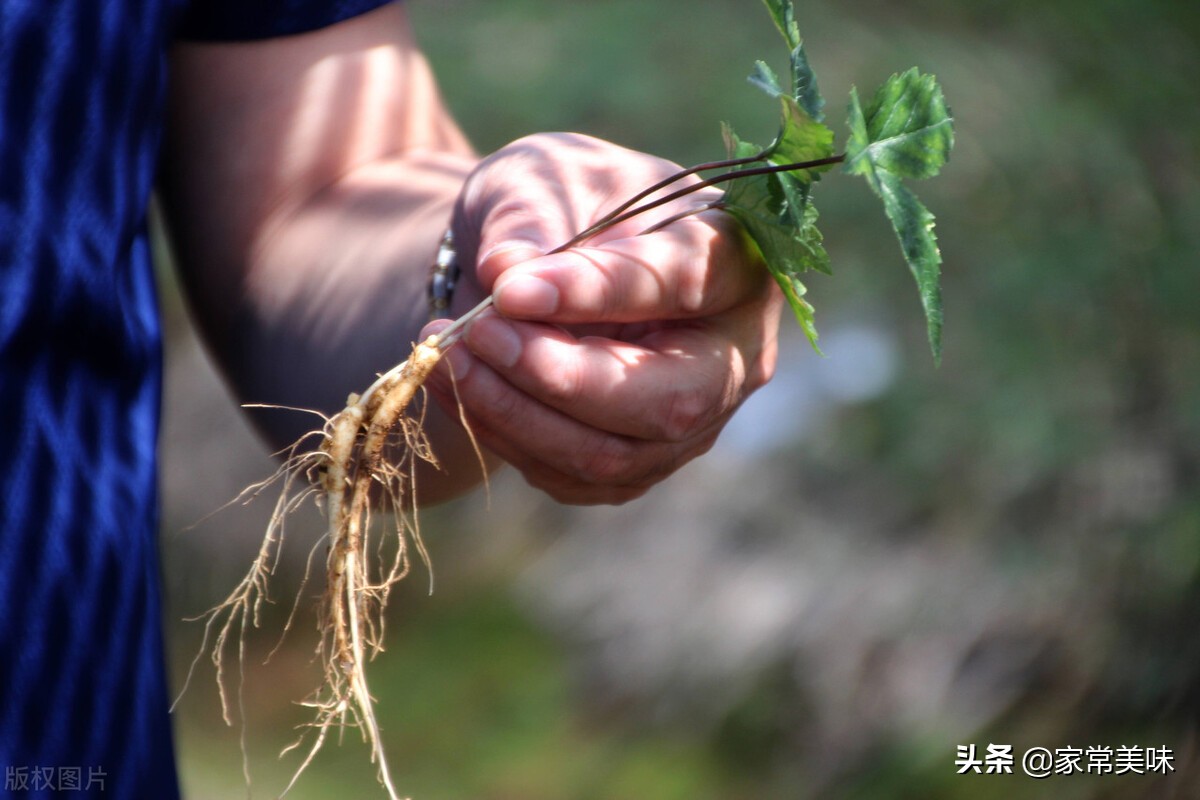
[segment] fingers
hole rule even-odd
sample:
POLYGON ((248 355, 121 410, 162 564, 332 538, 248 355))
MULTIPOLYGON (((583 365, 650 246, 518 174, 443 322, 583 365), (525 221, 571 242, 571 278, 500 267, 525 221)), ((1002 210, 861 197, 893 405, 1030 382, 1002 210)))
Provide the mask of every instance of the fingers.
MULTIPOLYGON (((468 278, 458 292, 493 293, 496 313, 475 320, 428 383, 433 396, 455 417, 458 401, 479 442, 522 472, 528 481, 561 501, 574 503, 621 502, 632 498, 708 449, 743 397, 768 379, 773 365, 780 296, 738 224, 725 213, 703 206, 717 196, 715 190, 693 194, 621 223, 564 252, 552 252, 640 189, 676 172, 675 165, 586 137, 560 134, 527 137, 491 156, 471 175, 455 209, 455 235, 468 278)), ((478 298, 461 296, 459 306, 478 298)))
MULTIPOLYGON (((445 356, 457 379, 457 397, 447 368, 441 366, 431 378, 430 390, 451 416, 458 417, 458 399, 476 436, 491 452, 515 466, 530 483, 562 502, 585 504, 623 502, 638 496, 691 459, 707 451, 744 396, 768 380, 776 358, 775 337, 780 305, 777 289, 769 282, 757 287, 753 300, 705 318, 684 321, 575 326, 569 331, 554 325, 509 319, 490 312, 470 325, 461 342, 445 356)), ((450 323, 444 321, 428 325, 423 337, 450 323)))
POLYGON ((649 319, 668 320, 708 316, 738 305, 761 292, 767 276, 723 212, 709 212, 680 220, 655 233, 612 240, 595 247, 586 246, 526 261, 496 259, 487 266, 497 272, 493 289, 498 310, 507 317, 565 324, 584 322, 631 322, 649 319))
POLYGON ((502 374, 514 387, 543 403, 599 430, 650 441, 683 442, 727 417, 736 407, 745 375, 741 353, 731 344, 700 327, 665 329, 637 344, 599 337, 578 338, 560 329, 545 325, 510 321, 491 314, 472 325, 464 343, 474 354, 502 374))
POLYGON ((715 428, 681 442, 662 442, 632 438, 597 429, 529 397, 485 363, 458 350, 456 374, 461 370, 465 359, 471 359, 465 373, 452 384, 446 370, 439 369, 428 384, 436 399, 451 413, 456 413, 455 386, 472 430, 483 446, 517 468, 530 484, 562 502, 577 504, 618 503, 634 499, 686 462, 708 450, 717 436, 715 428))
POLYGON ((589 226, 605 209, 614 207, 637 189, 653 183, 675 168, 670 163, 579 134, 556 133, 530 136, 517 140, 481 162, 466 183, 456 205, 455 234, 460 254, 475 266, 481 285, 489 289, 497 276, 513 261, 500 255, 516 249, 540 256, 558 247, 589 226))
POLYGON ((485 293, 495 291, 498 307, 505 316, 558 323, 683 319, 718 312, 745 300, 761 286, 765 276, 737 223, 721 210, 701 210, 721 195, 710 188, 636 216, 607 229, 567 252, 550 254, 640 190, 678 171, 672 163, 577 134, 543 134, 520 139, 485 160, 466 183, 456 208, 455 234, 461 256, 485 293), (691 210, 698 210, 653 233, 638 236, 648 227, 691 210))

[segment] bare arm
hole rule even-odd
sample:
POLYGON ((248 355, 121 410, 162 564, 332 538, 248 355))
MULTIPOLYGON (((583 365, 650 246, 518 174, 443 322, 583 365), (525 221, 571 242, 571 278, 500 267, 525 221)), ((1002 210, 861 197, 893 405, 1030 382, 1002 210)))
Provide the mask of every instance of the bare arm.
MULTIPOLYGON (((393 5, 314 33, 250 43, 180 44, 173 50, 170 113, 163 171, 163 195, 184 281, 200 327, 241 400, 335 411, 352 391, 360 391, 381 371, 404 358, 427 318, 425 287, 429 266, 459 190, 477 158, 444 107, 429 68, 415 44, 402 6, 393 5)), ((453 480, 429 498, 453 493, 479 480, 479 469, 457 426, 435 414, 430 422, 453 480)), ((282 447, 313 426, 314 417, 289 412, 258 410, 253 417, 275 445, 282 447)))
MULTIPOLYGON (((637 496, 709 447, 742 399, 770 377, 781 298, 726 214, 710 210, 639 237, 645 226, 687 208, 682 202, 606 232, 578 250, 539 259, 624 199, 676 169, 666 161, 583 136, 554 133, 524 138, 479 162, 445 110, 400 6, 390 6, 319 32, 252 44, 179 46, 175 52, 164 195, 187 285, 201 326, 241 399, 334 411, 378 373, 404 358, 426 319, 425 286, 438 239, 452 217, 465 272, 452 309, 458 314, 496 287, 498 316, 480 322, 450 354, 460 373, 462 403, 493 464, 501 457, 558 500, 581 503, 620 502, 637 496)), ((430 385, 436 400, 426 425, 446 472, 420 482, 425 502, 449 497, 481 477, 441 369, 430 385)), ((297 414, 259 412, 258 422, 283 445, 312 425, 297 414)))

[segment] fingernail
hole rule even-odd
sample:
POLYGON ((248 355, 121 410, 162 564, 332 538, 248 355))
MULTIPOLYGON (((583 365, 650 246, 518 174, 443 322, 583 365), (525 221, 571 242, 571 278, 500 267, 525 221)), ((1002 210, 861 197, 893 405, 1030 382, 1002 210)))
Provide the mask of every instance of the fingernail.
POLYGON ((498 245, 489 250, 478 259, 478 263, 483 264, 502 257, 502 267, 507 267, 540 257, 544 254, 542 249, 529 242, 523 241, 510 241, 498 245))
POLYGON ((467 333, 467 344, 476 355, 494 366, 505 368, 513 366, 520 357, 522 346, 521 338, 510 324, 495 316, 489 316, 480 319, 471 324, 467 333))
POLYGON ((459 346, 451 346, 444 354, 442 358, 445 362, 449 372, 456 381, 462 381, 470 371, 472 359, 471 355, 465 351, 465 349, 459 346))
POLYGON ((423 341, 429 337, 438 334, 452 323, 452 319, 435 319, 426 324, 422 329, 418 337, 417 341, 423 341))
POLYGON ((531 275, 520 275, 500 283, 494 291, 497 308, 505 315, 523 317, 541 317, 553 314, 558 308, 560 298, 558 288, 544 279, 531 275))

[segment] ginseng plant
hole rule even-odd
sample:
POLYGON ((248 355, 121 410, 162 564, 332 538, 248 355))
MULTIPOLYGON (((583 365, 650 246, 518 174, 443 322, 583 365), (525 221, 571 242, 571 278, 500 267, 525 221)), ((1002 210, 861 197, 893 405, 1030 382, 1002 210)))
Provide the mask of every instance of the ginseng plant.
MULTIPOLYGON (((289 750, 303 746, 305 754, 283 794, 290 790, 324 744, 331 729, 358 728, 378 768, 378 779, 392 800, 398 797, 387 763, 364 665, 381 651, 385 610, 390 589, 409 572, 411 549, 427 562, 411 497, 417 460, 437 463, 412 402, 444 353, 458 341, 465 326, 493 303, 490 297, 435 336, 415 345, 409 359, 378 376, 362 393, 350 395, 344 408, 290 448, 276 476, 245 490, 243 499, 259 494, 270 485, 282 486, 274 513, 251 569, 226 599, 203 615, 205 635, 200 654, 211 653, 227 723, 231 721, 223 664, 231 636, 237 635, 241 660, 248 625, 257 625, 289 512, 314 496, 326 516, 324 588, 319 609, 317 654, 324 680, 306 702, 315 715, 289 750)), ((824 124, 824 103, 802 42, 792 0, 763 0, 788 47, 789 87, 786 91, 767 63, 757 62, 748 81, 779 103, 780 129, 772 144, 762 149, 738 138, 728 125, 722 127, 728 158, 687 168, 637 194, 552 252, 574 247, 614 225, 709 186, 725 185, 722 197, 688 213, 719 207, 740 221, 815 349, 818 345, 813 310, 799 276, 808 271, 831 272, 811 194, 820 177, 840 164, 842 173, 861 176, 882 202, 918 288, 934 360, 940 360, 942 311, 939 282, 940 256, 933 230, 934 218, 903 180, 933 177, 946 161, 953 142, 952 120, 937 81, 914 68, 885 80, 865 108, 852 88, 848 108, 848 138, 844 151, 835 155, 833 131, 824 124)), ((678 215, 655 225, 651 231, 678 219, 678 215)))

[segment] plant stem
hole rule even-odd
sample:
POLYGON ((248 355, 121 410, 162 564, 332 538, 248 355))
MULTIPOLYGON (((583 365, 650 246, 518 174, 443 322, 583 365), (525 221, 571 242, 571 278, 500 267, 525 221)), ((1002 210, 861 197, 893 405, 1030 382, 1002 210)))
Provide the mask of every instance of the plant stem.
MULTIPOLYGON (((682 198, 697 191, 722 183, 754 176, 819 168, 843 162, 845 158, 845 153, 827 158, 810 161, 775 165, 774 164, 729 171, 688 186, 659 198, 642 204, 611 217, 602 230, 616 225, 642 213, 682 198)), ((575 246, 583 240, 578 236, 551 253, 575 246)), ((589 229, 587 239, 599 232, 589 229)))
POLYGON ((655 223, 643 230, 638 234, 640 236, 654 233, 680 220, 714 209, 720 209, 725 207, 724 199, 722 198, 708 203, 685 210, 659 221, 655 223))
MULTIPOLYGON (((683 178, 700 172, 755 163, 764 159, 764 152, 751 157, 706 163, 682 170, 629 199, 591 226, 544 255, 552 255, 572 248, 614 226, 645 212, 687 196, 700 190, 731 181, 755 176, 827 167, 843 162, 847 156, 842 154, 809 161, 732 169, 639 205, 635 205, 641 200, 683 178)), ((435 344, 443 352, 459 340, 464 327, 494 304, 494 295, 490 295, 476 306, 461 316, 438 334, 435 344)), ((712 207, 717 207, 719 203, 711 203, 701 208, 682 212, 649 228, 647 232, 656 230, 673 221, 712 207)))
POLYGON ((438 334, 436 344, 439 350, 445 350, 459 340, 464 327, 481 314, 494 303, 494 295, 489 295, 473 308, 455 320, 446 328, 438 334))
POLYGON ((564 250, 604 230, 610 225, 612 220, 645 198, 685 178, 698 173, 718 169, 729 169, 765 160, 770 150, 764 150, 752 156, 703 163, 679 171, 643 190, 609 212, 586 229, 552 252, 564 250))

